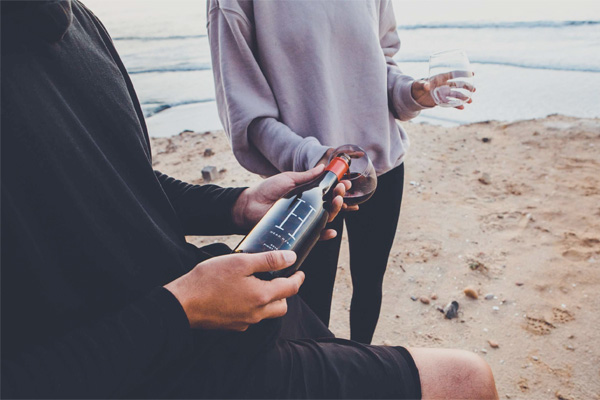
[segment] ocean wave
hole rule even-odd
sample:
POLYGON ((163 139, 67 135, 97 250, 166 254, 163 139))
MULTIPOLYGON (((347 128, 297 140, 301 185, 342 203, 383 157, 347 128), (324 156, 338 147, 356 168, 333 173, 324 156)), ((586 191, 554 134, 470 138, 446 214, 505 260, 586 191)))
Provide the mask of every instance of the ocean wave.
POLYGON ((141 68, 137 69, 136 68, 128 69, 128 73, 133 75, 137 74, 152 73, 160 73, 181 72, 204 71, 211 70, 212 68, 210 64, 201 64, 203 65, 190 66, 174 67, 170 66, 151 68, 145 69, 141 68))
POLYGON ((149 100, 145 101, 142 106, 145 110, 144 114, 146 118, 148 118, 159 113, 172 108, 191 104, 195 104, 212 102, 216 100, 213 98, 208 98, 204 99, 187 100, 178 102, 168 103, 160 103, 155 101, 149 100), (154 104, 159 104, 153 107, 150 106, 154 104))
MULTIPOLYGON (((474 57, 470 57, 471 63, 476 63, 480 64, 504 66, 520 68, 559 71, 585 72, 592 73, 600 73, 600 66, 582 65, 550 65, 531 62, 529 63, 525 62, 481 59, 474 57)), ((169 66, 145 69, 143 68, 135 69, 135 68, 128 70, 129 74, 134 75, 148 73, 169 73, 188 72, 207 71, 212 70, 211 64, 202 64, 204 65, 175 67, 169 66)), ((396 57, 395 60, 400 63, 410 62, 419 63, 429 63, 428 56, 419 57, 421 56, 409 57, 396 57)))
MULTIPOLYGON (((440 29, 497 29, 495 28, 510 29, 539 28, 566 28, 578 26, 589 26, 600 25, 600 21, 596 20, 576 20, 572 21, 507 21, 503 22, 481 21, 446 22, 436 23, 405 25, 398 26, 398 30, 440 29)), ((152 41, 175 40, 200 39, 207 38, 207 34, 197 34, 195 35, 180 35, 158 36, 119 36, 111 38, 115 41, 152 41)))
MULTIPOLYGON (((516 62, 497 60, 487 60, 470 57, 469 56, 471 64, 480 64, 504 66, 520 68, 544 70, 577 72, 600 73, 600 67, 569 65, 548 65, 532 63, 516 62)), ((413 62, 416 63, 428 63, 429 61, 428 57, 426 58, 414 57, 416 58, 394 58, 399 63, 413 62)))
MULTIPOLYGON (((471 58, 471 63, 504 66, 520 68, 559 71, 585 72, 594 73, 600 73, 600 67, 569 65, 548 65, 532 63, 516 62, 497 60, 490 60, 471 58)), ((149 73, 171 73, 184 72, 207 71, 212 69, 211 65, 201 65, 203 66, 153 68, 147 69, 133 69, 128 71, 131 75, 149 73)), ((423 57, 407 58, 404 57, 400 58, 396 58, 396 62, 409 62, 428 63, 428 57, 423 57)))
POLYGON ((484 21, 478 22, 468 21, 462 22, 440 23, 404 25, 398 27, 399 30, 437 29, 497 29, 495 28, 510 29, 539 28, 566 28, 578 26, 587 26, 600 25, 600 21, 592 20, 585 20, 581 21, 534 21, 498 22, 484 21))
POLYGON ((112 37, 113 41, 123 41, 127 40, 134 41, 149 41, 172 40, 179 40, 194 39, 205 38, 208 36, 205 34, 201 34, 197 35, 183 35, 161 36, 130 36, 112 37))

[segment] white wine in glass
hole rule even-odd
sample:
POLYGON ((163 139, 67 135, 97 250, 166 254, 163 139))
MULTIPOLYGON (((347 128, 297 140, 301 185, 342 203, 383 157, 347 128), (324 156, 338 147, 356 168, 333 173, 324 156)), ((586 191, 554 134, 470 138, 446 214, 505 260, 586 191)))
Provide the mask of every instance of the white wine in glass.
POLYGON ((473 71, 468 58, 464 50, 450 50, 431 55, 429 61, 429 79, 431 94, 436 104, 442 107, 455 107, 463 105, 470 99, 475 88, 474 83, 473 71))

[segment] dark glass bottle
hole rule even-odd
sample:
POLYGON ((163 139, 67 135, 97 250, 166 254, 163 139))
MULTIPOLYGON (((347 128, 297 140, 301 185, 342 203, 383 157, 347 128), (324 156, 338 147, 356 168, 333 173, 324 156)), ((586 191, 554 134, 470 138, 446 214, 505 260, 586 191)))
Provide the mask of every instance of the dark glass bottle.
POLYGON ((318 178, 291 191, 278 200, 252 230, 234 249, 234 253, 255 253, 278 250, 293 250, 297 255, 297 259, 294 264, 282 270, 257 273, 256 276, 264 280, 291 276, 300 266, 310 251, 317 242, 323 229, 327 222, 334 188, 348 170, 350 157, 345 154, 341 154, 333 159, 318 178))

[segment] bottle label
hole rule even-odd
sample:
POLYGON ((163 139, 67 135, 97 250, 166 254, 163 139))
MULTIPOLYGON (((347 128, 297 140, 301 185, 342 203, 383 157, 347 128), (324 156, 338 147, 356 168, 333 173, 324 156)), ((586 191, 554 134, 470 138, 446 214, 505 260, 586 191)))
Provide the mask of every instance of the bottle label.
POLYGON ((281 223, 274 227, 286 233, 292 240, 296 240, 296 235, 300 230, 306 221, 312 213, 316 212, 316 209, 302 199, 298 198, 294 206, 281 223), (288 220, 290 222, 288 225, 288 220))
POLYGON ((276 204, 263 218, 255 228, 255 232, 263 232, 256 240, 248 241, 242 241, 241 246, 243 251, 252 252, 294 249, 295 243, 302 235, 311 223, 314 218, 317 211, 310 203, 298 196, 293 202, 287 204, 283 203, 276 204))

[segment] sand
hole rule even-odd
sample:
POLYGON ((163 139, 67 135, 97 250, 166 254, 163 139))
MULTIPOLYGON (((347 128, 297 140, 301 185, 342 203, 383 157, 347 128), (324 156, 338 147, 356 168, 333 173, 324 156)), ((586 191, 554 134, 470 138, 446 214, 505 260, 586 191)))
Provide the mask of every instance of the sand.
MULTIPOLYGON (((500 398, 521 399, 600 399, 600 177, 600 120, 575 118, 554 115, 543 119, 506 123, 494 121, 450 128, 421 124, 405 123, 413 144, 406 160, 405 195, 399 224, 384 283, 384 299, 374 344, 460 348, 476 352, 488 361, 495 375, 500 398), (437 310, 453 300, 459 303, 458 318, 447 319, 437 310), (464 294, 466 288, 477 295, 477 300, 464 294)), ((152 139, 155 169, 190 182, 203 184, 201 170, 206 166, 214 166, 221 171, 215 183, 222 186, 246 186, 261 179, 240 167, 234 158, 223 132, 184 132, 173 137, 152 139)), ((331 330, 340 337, 349 337, 348 312, 351 290, 346 239, 344 239, 333 302, 331 330)), ((199 245, 221 240, 234 247, 241 236, 188 238, 199 245)))

